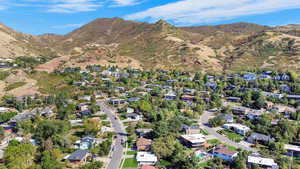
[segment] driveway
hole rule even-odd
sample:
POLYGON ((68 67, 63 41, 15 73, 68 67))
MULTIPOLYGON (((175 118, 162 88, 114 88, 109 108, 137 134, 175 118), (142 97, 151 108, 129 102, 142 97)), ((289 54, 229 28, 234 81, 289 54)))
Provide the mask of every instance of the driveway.
POLYGON ((225 136, 218 133, 212 128, 207 126, 209 120, 212 116, 213 113, 212 112, 204 111, 204 112, 201 116, 199 122, 199 124, 201 128, 206 130, 209 134, 214 136, 217 139, 221 141, 221 142, 231 146, 239 148, 245 150, 255 152, 257 152, 257 150, 248 146, 244 145, 245 144, 240 144, 231 140, 225 136))
POLYGON ((111 155, 111 159, 109 163, 106 168, 107 169, 119 169, 120 164, 123 157, 123 154, 124 148, 121 143, 122 138, 123 139, 126 140, 125 130, 120 120, 119 119, 115 119, 115 110, 106 105, 105 102, 97 102, 97 106, 98 105, 101 107, 102 111, 106 113, 110 119, 114 130, 117 134, 117 139, 116 139, 112 149, 111 155))

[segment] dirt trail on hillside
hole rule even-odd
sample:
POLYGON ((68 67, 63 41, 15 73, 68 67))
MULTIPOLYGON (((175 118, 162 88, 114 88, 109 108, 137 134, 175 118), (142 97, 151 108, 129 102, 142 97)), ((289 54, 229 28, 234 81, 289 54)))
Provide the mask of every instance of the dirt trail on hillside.
POLYGON ((64 64, 64 63, 69 61, 71 56, 67 55, 68 56, 63 56, 50 60, 50 61, 40 65, 38 67, 37 66, 35 70, 40 71, 45 71, 49 73, 54 71, 56 69, 61 65, 64 64))

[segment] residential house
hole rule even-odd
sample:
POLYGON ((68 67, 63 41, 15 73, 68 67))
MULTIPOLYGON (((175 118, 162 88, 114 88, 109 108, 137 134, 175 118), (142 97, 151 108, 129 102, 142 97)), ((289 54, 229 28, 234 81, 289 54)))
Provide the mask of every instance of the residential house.
POLYGON ((82 150, 86 150, 92 148, 94 146, 95 142, 95 138, 91 136, 87 136, 82 138, 80 139, 82 140, 77 141, 76 144, 78 148, 82 150))
POLYGON ((164 85, 163 88, 164 89, 172 89, 173 87, 168 85, 164 85))
POLYGON ((289 81, 290 80, 290 76, 286 74, 281 74, 283 75, 278 75, 274 77, 274 80, 281 81, 289 81))
POLYGON ((247 115, 247 118, 250 120, 257 120, 258 119, 264 114, 263 111, 259 111, 254 110, 250 111, 247 115))
POLYGON ((295 157, 300 157, 300 146, 296 145, 286 144, 285 143, 284 148, 287 152, 286 151, 286 155, 287 155, 295 157))
POLYGON ((90 103, 81 103, 77 105, 77 108, 81 111, 88 110, 90 105, 92 104, 90 103))
POLYGON ((187 134, 189 135, 184 135, 180 136, 180 141, 186 146, 192 148, 201 147, 206 141, 205 136, 201 134, 187 134))
POLYGON ((271 169, 279 169, 279 167, 277 163, 275 163, 274 159, 269 158, 265 158, 256 156, 248 156, 247 165, 248 163, 249 168, 252 168, 254 166, 258 166, 262 168, 271 169))
POLYGON ((138 151, 149 151, 151 149, 152 141, 152 140, 144 138, 145 137, 140 137, 136 142, 136 147, 138 151))
POLYGON ((286 84, 283 84, 279 86, 280 91, 287 93, 291 92, 291 87, 290 86, 286 84))
POLYGON ((3 113, 11 111, 10 110, 10 108, 4 107, 0 107, 0 113, 3 113))
POLYGON ((36 114, 31 112, 24 112, 17 114, 17 115, 10 119, 8 123, 10 124, 14 124, 18 122, 33 119, 31 118, 35 117, 36 114))
POLYGON ((110 104, 115 105, 125 104, 126 102, 126 100, 124 99, 110 99, 109 103, 110 101, 110 104))
POLYGON ((229 150, 227 147, 223 146, 220 146, 214 149, 212 154, 213 154, 214 157, 218 157, 226 161, 231 161, 236 157, 238 156, 238 152, 233 150, 229 150))
POLYGON ((239 97, 226 97, 226 100, 232 102, 240 102, 241 100, 241 98, 239 97))
POLYGON ((136 102, 142 99, 139 97, 133 97, 131 98, 130 98, 126 101, 131 102, 136 102))
POLYGON ((87 116, 91 116, 92 114, 91 110, 83 110, 85 111, 80 111, 80 116, 82 117, 87 116))
POLYGON ((263 74, 258 77, 260 80, 265 79, 269 79, 273 78, 269 75, 263 74))
POLYGON ((225 120, 226 123, 233 123, 234 122, 234 118, 232 114, 221 114, 217 116, 219 117, 224 120, 225 120))
POLYGON ((266 100, 265 105, 264 107, 268 110, 271 110, 273 108, 274 104, 273 102, 267 101, 266 100))
POLYGON ((190 95, 194 95, 196 91, 195 89, 191 89, 185 88, 184 90, 183 88, 183 93, 190 95))
POLYGON ((181 130, 182 131, 186 133, 184 134, 199 134, 200 133, 200 129, 199 125, 189 125, 191 126, 187 125, 182 125, 181 130))
POLYGON ((236 106, 232 107, 232 112, 236 114, 240 114, 238 115, 243 114, 247 114, 248 113, 250 109, 246 107, 240 106, 236 106))
POLYGON ((75 152, 71 153, 71 154, 66 156, 64 159, 66 159, 70 161, 71 163, 78 164, 82 164, 87 162, 88 158, 90 155, 90 153, 86 150, 76 150, 75 152))
POLYGON ((82 126, 83 124, 83 120, 81 119, 77 119, 79 120, 69 120, 70 123, 72 127, 75 126, 82 126))
POLYGON ((82 100, 89 101, 91 100, 91 96, 87 95, 83 96, 79 96, 78 99, 78 100, 82 100))
POLYGON ((149 128, 139 128, 141 129, 136 129, 136 131, 135 131, 138 136, 140 137, 144 137, 150 134, 153 130, 149 128))
POLYGON ((295 100, 299 101, 300 99, 300 95, 289 95, 288 94, 287 99, 291 100, 295 100))
POLYGON ((157 156, 153 153, 149 152, 141 151, 137 153, 136 158, 137 161, 139 166, 146 165, 154 165, 156 164, 158 160, 157 156))
POLYGON ((256 74, 252 73, 247 73, 243 75, 243 79, 247 81, 252 81, 256 80, 256 74))
POLYGON ((209 89, 215 90, 217 87, 217 83, 215 82, 207 82, 205 85, 206 88, 211 88, 209 89))
POLYGON ((136 113, 128 113, 127 115, 126 113, 126 118, 138 121, 141 120, 142 120, 143 117, 144 116, 136 113))
POLYGON ((111 79, 109 78, 101 78, 102 81, 111 81, 111 79))
POLYGON ((134 113, 134 109, 129 107, 128 108, 127 106, 126 111, 127 114, 134 113))
POLYGON ((282 99, 284 97, 283 94, 274 93, 270 92, 262 92, 263 97, 264 96, 271 97, 278 99, 282 99))
POLYGON ((231 130, 241 135, 245 136, 250 130, 250 128, 244 125, 235 123, 227 123, 223 125, 223 128, 231 130))
POLYGON ((166 100, 174 100, 178 97, 177 96, 174 92, 170 92, 166 94, 165 93, 164 98, 166 100))
POLYGON ((114 91, 117 92, 121 93, 124 92, 125 92, 125 87, 115 87, 114 91))
POLYGON ((85 86, 87 83, 84 81, 76 81, 72 83, 74 84, 72 85, 77 86, 85 86))
POLYGON ((50 117, 54 115, 54 113, 52 109, 48 107, 49 108, 46 108, 42 109, 44 108, 39 108, 35 110, 35 111, 41 115, 41 116, 46 117, 50 117))
POLYGON ((1 126, 3 129, 4 134, 6 135, 10 135, 12 132, 13 134, 13 132, 15 128, 15 126, 11 125, 3 124, 5 125, 1 125, 1 126))
POLYGON ((263 134, 257 133, 251 133, 251 135, 247 138, 247 142, 254 144, 258 143, 256 142, 264 144, 272 142, 276 141, 275 140, 269 136, 263 134))
POLYGON ((189 102, 193 102, 195 100, 195 96, 185 95, 183 95, 183 97, 182 95, 180 99, 183 101, 189 102))

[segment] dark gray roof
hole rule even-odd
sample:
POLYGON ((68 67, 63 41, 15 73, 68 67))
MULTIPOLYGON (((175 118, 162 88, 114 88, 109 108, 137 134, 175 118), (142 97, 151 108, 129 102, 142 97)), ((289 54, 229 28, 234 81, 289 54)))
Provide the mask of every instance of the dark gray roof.
POLYGON ((250 137, 256 140, 265 141, 274 141, 274 139, 269 136, 263 134, 257 133, 253 133, 248 137, 250 137))
POLYGON ((233 120, 233 115, 229 114, 220 114, 219 117, 222 118, 227 121, 228 120, 233 120))
POLYGON ((68 160, 73 161, 78 161, 79 159, 79 161, 85 158, 86 156, 89 152, 86 150, 77 150, 71 154, 70 155, 68 158, 68 160))

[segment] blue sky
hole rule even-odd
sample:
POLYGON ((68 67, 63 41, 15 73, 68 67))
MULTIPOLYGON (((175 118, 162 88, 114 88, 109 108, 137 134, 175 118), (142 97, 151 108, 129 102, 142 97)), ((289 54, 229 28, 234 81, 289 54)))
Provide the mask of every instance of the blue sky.
POLYGON ((23 32, 38 35, 36 34, 50 33, 65 34, 97 18, 118 17, 126 19, 139 21, 154 22, 160 19, 163 19, 177 26, 210 25, 214 25, 237 22, 248 22, 273 26, 277 25, 296 24, 300 24, 300 0, 0 0, 0 21, 10 27, 23 32))

